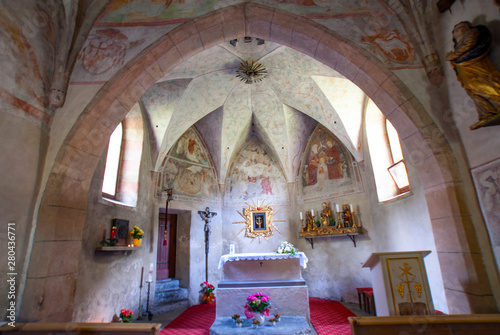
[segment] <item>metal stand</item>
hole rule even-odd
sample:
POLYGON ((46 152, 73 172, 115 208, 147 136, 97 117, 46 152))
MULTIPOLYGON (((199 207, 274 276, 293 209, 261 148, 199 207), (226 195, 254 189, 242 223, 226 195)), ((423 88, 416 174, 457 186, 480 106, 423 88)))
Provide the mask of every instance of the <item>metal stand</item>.
POLYGON ((148 283, 148 287, 147 300, 146 313, 148 316, 148 320, 151 321, 153 317, 153 313, 149 310, 149 306, 150 292, 150 288, 151 282, 146 282, 148 283))

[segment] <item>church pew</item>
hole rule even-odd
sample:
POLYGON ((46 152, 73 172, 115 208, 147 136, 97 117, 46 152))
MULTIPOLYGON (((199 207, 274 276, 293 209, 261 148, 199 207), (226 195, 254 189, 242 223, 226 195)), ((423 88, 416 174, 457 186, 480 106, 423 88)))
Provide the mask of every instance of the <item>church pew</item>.
POLYGON ((372 317, 348 317, 351 329, 351 335, 382 335, 395 334, 418 335, 424 334, 429 335, 444 335, 448 334, 452 335, 489 334, 499 334, 500 324, 500 314, 475 314, 471 315, 434 315, 412 316, 394 316, 372 317))
POLYGON ((15 327, 12 327, 6 324, 0 327, 0 334, 9 334, 13 332, 23 332, 32 335, 80 334, 81 335, 114 335, 118 334, 123 335, 158 335, 160 330, 161 324, 143 323, 76 323, 70 322, 68 323, 15 323, 15 327))

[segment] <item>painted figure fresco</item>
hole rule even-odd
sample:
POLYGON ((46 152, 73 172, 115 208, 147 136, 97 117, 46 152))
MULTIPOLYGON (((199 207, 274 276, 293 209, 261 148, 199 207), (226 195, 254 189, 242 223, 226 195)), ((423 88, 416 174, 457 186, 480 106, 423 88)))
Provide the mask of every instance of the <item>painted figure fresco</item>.
POLYGON ((208 156, 204 147, 195 130, 190 128, 182 135, 173 149, 170 154, 173 157, 195 163, 201 164, 205 166, 210 166, 208 156))
POLYGON ((350 154, 336 137, 324 127, 318 126, 311 136, 304 154, 304 163, 302 168, 301 181, 300 186, 302 190, 301 195, 307 198, 329 194, 341 194, 344 192, 355 192, 361 190, 361 186, 357 166, 353 166, 350 154))
POLYGON ((208 158, 208 154, 197 133, 193 128, 189 128, 180 138, 170 151, 168 156, 163 166, 162 178, 163 184, 163 189, 168 189, 172 188, 174 196, 184 196, 188 198, 197 198, 217 201, 217 190, 218 188, 214 170, 208 158))
POLYGON ((288 204, 288 194, 285 177, 279 168, 276 166, 275 161, 267 152, 264 146, 253 139, 241 150, 233 162, 226 183, 226 196, 225 203, 239 204, 244 203, 252 199, 257 199, 261 201, 284 204, 288 204))

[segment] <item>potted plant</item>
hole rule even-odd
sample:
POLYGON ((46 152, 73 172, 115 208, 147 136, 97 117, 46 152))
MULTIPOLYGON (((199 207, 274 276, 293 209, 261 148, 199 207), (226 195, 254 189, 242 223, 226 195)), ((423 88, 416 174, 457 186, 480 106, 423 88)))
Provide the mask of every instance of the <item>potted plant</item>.
POLYGON ((270 318, 269 321, 271 325, 272 326, 276 326, 276 319, 274 318, 270 318))
POLYGON ((133 229, 130 234, 133 239, 133 243, 134 247, 138 247, 141 245, 144 234, 143 230, 136 226, 133 226, 133 229))
POLYGON ((252 322, 252 327, 254 328, 258 328, 258 327, 260 323, 258 320, 254 319, 252 322))
POLYGON ((278 313, 277 312, 274 316, 274 318, 276 322, 280 322, 280 314, 278 313))
POLYGON ((243 321, 244 320, 242 320, 239 318, 238 317, 235 321, 236 327, 242 327, 243 321))
POLYGON ((133 312, 128 309, 121 309, 120 311, 120 315, 119 315, 122 322, 127 323, 132 322, 133 318, 133 312))
POLYGON ((215 288, 214 286, 205 281, 199 285, 203 288, 200 291, 200 293, 203 293, 203 298, 202 296, 203 301, 209 304, 213 301, 215 301, 215 296, 213 292, 215 288))
POLYGON ((235 321, 240 318, 240 315, 236 314, 235 313, 232 317, 233 321, 237 322, 235 321))

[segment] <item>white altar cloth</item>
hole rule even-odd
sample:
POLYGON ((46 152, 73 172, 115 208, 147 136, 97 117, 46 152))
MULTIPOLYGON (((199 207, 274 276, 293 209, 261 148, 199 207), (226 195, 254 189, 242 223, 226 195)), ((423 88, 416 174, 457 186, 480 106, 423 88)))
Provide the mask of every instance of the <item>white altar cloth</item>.
POLYGON ((308 258, 303 252, 299 252, 294 255, 290 254, 264 253, 248 253, 232 254, 228 254, 221 256, 218 267, 218 270, 222 268, 226 262, 230 261, 251 260, 269 260, 284 259, 299 258, 300 264, 304 269, 307 267, 308 258))

